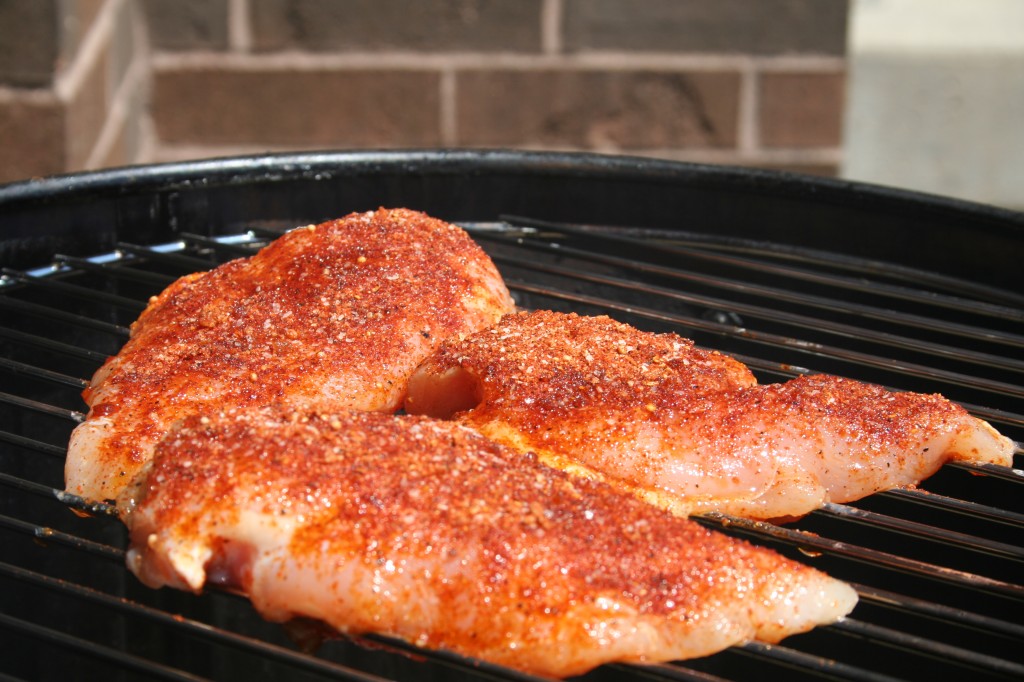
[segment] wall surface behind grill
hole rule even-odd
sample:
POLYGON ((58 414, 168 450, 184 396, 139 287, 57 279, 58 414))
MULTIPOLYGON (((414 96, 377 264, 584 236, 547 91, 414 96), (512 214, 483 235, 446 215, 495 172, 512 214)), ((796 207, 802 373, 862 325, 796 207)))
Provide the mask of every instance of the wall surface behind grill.
POLYGON ((66 171, 220 155, 315 148, 480 146, 601 151, 834 174, 840 161, 848 0, 422 0, 4 0, 0 12, 0 182, 66 171))

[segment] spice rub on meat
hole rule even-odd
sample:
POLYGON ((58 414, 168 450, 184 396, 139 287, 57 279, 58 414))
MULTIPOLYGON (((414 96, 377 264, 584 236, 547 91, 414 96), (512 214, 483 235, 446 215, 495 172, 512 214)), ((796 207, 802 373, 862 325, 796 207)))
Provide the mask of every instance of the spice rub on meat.
POLYGON ((186 275, 153 299, 132 327, 130 341, 98 370, 83 395, 90 408, 87 418, 72 434, 65 472, 68 491, 92 500, 112 499, 149 458, 153 446, 174 421, 197 411, 277 403, 325 409, 395 410, 403 402, 408 374, 442 341, 489 326, 515 307, 491 259, 460 228, 414 211, 381 209, 290 231, 253 256, 229 262, 209 272, 186 275))
POLYGON ((758 385, 745 366, 718 353, 704 351, 674 334, 654 335, 605 318, 542 311, 507 315, 497 326, 444 345, 411 376, 405 407, 408 412, 455 419, 519 450, 536 452, 547 464, 584 476, 605 480, 682 515, 715 510, 764 520, 804 515, 826 502, 850 501, 883 489, 916 484, 950 459, 1011 465, 1014 444, 987 424, 941 396, 891 392, 876 386, 832 376, 805 376, 782 384, 758 385))
POLYGON ((538 674, 569 676, 609 661, 662 661, 706 655, 752 638, 770 642, 845 616, 857 601, 852 588, 807 566, 677 517, 602 483, 568 475, 493 442, 460 425, 421 417, 361 412, 318 414, 265 408, 189 417, 159 444, 147 472, 123 492, 119 505, 132 536, 128 565, 146 584, 196 590, 212 583, 245 592, 261 615, 276 622, 299 617, 318 618, 344 633, 376 632, 398 637, 422 647, 450 650, 538 674))

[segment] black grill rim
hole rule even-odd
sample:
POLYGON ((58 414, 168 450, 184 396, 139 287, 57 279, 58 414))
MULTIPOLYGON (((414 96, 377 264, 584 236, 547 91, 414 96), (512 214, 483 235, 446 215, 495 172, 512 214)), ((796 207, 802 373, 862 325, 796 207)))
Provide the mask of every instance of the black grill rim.
MULTIPOLYGON (((423 211, 454 221, 474 219, 484 203, 491 208, 482 214, 495 216, 494 205, 501 202, 500 213, 533 216, 563 222, 676 229, 687 223, 688 191, 712 198, 723 222, 703 232, 725 231, 775 217, 781 209, 794 217, 794 231, 775 225, 768 235, 778 242, 807 240, 810 246, 867 257, 892 236, 891 223, 912 235, 930 235, 949 243, 946 250, 891 248, 883 260, 950 274, 1016 291, 1017 245, 1024 234, 1024 212, 881 185, 780 171, 585 153, 478 149, 417 150, 413 149, 265 154, 118 168, 20 181, 0 186, 0 214, 5 239, 18 239, 20 250, 31 250, 38 231, 61 229, 33 218, 33 210, 44 207, 69 218, 79 208, 102 200, 153 199, 143 209, 148 213, 133 225, 128 212, 91 217, 76 214, 78 250, 63 251, 71 256, 105 251, 101 233, 114 232, 114 239, 137 240, 144 224, 148 243, 177 234, 190 217, 189 197, 235 188, 267 187, 269 191, 286 191, 281 186, 326 182, 353 183, 359 210, 394 204, 390 200, 398 191, 423 211), (446 185, 467 181, 480 185, 479 196, 449 190, 446 185), (807 223, 823 211, 834 219, 809 232, 807 223), (625 187, 639 194, 636 203, 620 202, 625 187), (657 193, 661 202, 644 201, 647 190, 657 193), (618 188, 616 197, 603 197, 605 188, 618 188), (553 196, 555 182, 568 196, 553 196), (861 234, 876 225, 871 235, 861 234)), ((260 214, 237 218, 228 222, 258 222, 260 214)), ((55 249, 35 249, 42 263, 55 249)), ((0 252, 0 265, 9 265, 10 255, 0 252)), ((309 216, 311 223, 337 215, 309 216)), ((765 236, 756 229, 749 236, 765 236)), ((273 213, 274 205, 260 210, 273 213)))
MULTIPOLYGON (((131 214, 116 217, 113 231, 83 219, 85 229, 106 232, 98 239, 67 242, 78 248, 49 251, 49 259, 17 264, 23 270, 5 270, 5 285, 57 285, 53 290, 68 294, 54 268, 102 272, 106 266, 80 258, 113 249, 130 257, 154 258, 154 245, 166 245, 158 259, 183 268, 209 267, 210 262, 177 252, 177 245, 186 243, 234 257, 242 251, 231 238, 217 234, 225 227, 230 235, 247 224, 238 216, 200 230, 189 214, 192 193, 201 207, 207 191, 363 179, 387 183, 392 175, 409 176, 432 192, 434 179, 498 175, 498 183, 540 177, 550 180, 645 183, 762 197, 813 204, 833 210, 876 211, 902 216, 911 232, 936 216, 977 230, 976 238, 1019 240, 1024 234, 1024 214, 914 193, 791 174, 592 155, 482 151, 447 152, 343 152, 234 158, 57 177, 0 187, 0 239, 17 244, 34 213, 66 215, 93 202, 147 199, 152 224, 144 243, 132 238, 131 214)), ((763 542, 773 541, 809 554, 832 553, 866 565, 891 563, 891 570, 921 575, 939 584, 960 585, 984 595, 1024 600, 1024 584, 968 578, 842 543, 841 547, 798 530, 710 515, 703 523, 763 542)), ((831 637, 871 641, 898 651, 908 647, 958 659, 963 667, 1011 677, 1024 671, 1009 651, 1005 660, 944 643, 915 642, 913 636, 855 617, 831 629, 831 637)), ((783 642, 781 647, 752 643, 728 655, 811 675, 816 679, 898 679, 888 675, 812 656, 783 642)), ((927 602, 859 584, 862 600, 891 604, 939 619, 959 619, 1012 641, 1024 635, 1018 623, 927 602)), ((17 518, 0 515, 0 528, 118 563, 121 549, 17 518)), ((976 503, 909 491, 894 491, 883 496, 1019 528, 1023 517, 976 503)), ((0 573, 58 591, 65 590, 133 612, 145 611, 149 605, 96 591, 87 583, 76 585, 0 562, 0 573)), ((89 505, 49 486, 0 472, 0 488, 102 516, 110 510, 102 505, 89 505)), ((887 523, 910 535, 923 534, 916 523, 843 505, 831 505, 815 516, 847 523, 887 523)), ((724 679, 696 668, 653 666, 644 668, 616 665, 602 671, 605 675, 704 680, 724 679)), ((937 533, 938 541, 1020 561, 1020 547, 946 531, 937 533)), ((60 630, 41 630, 3 612, 0 627, 84 651, 89 645, 60 630)), ((77 423, 82 413, 2 392, 0 403, 77 423)), ((77 378, 4 358, 0 370, 30 375, 43 382, 81 387, 77 378)), ((431 659, 435 666, 461 673, 471 670, 484 677, 508 679, 510 673, 439 653, 431 659)), ((2 431, 0 441, 50 458, 63 456, 59 447, 2 431)), ((333 665, 283 650, 272 655, 292 665, 327 674, 346 674, 333 665)), ((584 212, 569 220, 557 209, 540 215, 554 230, 598 226, 584 212)), ((958 465, 961 469, 1018 484, 1024 481, 1024 472, 958 465)), ((175 678, 181 673, 125 655, 125 668, 175 678)), ((411 646, 369 636, 362 643, 422 655, 411 646)), ((229 646, 259 649, 259 643, 239 641, 229 629, 215 634, 229 646)), ((125 327, 89 320, 95 331, 120 338, 125 327)), ((414 206, 456 222, 473 223, 441 208, 414 206)), ((156 285, 163 276, 137 270, 129 278, 156 285)), ((90 656, 117 661, 117 648, 98 647, 90 656)), ((107 304, 135 309, 137 302, 108 295, 107 304)), ((33 339, 7 329, 13 342, 33 343, 33 339)), ((525 214, 516 198, 504 213, 525 214)), ((90 354, 55 343, 55 352, 90 354)), ((545 192, 531 186, 527 199, 543 198, 545 192)), ((648 225, 627 220, 624 211, 615 225, 648 225)), ((7 307, 32 315, 31 306, 16 304, 7 307)), ((158 609, 149 616, 162 620, 170 614, 158 609)), ((783 235, 796 239, 810 218, 799 229, 783 235)), ((986 286, 1001 287, 1003 273, 986 286)), ((202 630, 202 623, 185 622, 184 627, 202 630)), ((915 259, 906 259, 906 268, 921 267, 915 259)), ((1019 260, 1020 249, 1006 253, 1019 260)), ((528 292, 532 285, 526 280, 520 288, 528 292)), ((35 253, 31 244, 20 256, 35 253)), ((804 370, 771 368, 781 373, 804 370)), ((262 234, 259 224, 249 234, 262 234)), ((266 234, 278 232, 276 223, 266 234)), ((664 223, 650 229, 666 230, 664 223)))

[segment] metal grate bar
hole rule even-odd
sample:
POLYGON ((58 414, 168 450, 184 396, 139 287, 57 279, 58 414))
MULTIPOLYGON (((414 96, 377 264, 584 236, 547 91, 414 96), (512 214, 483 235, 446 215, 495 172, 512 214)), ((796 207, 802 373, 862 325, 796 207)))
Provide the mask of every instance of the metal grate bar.
MULTIPOLYGON (((981 473, 1012 483, 1019 484, 1024 484, 1024 470, 999 466, 994 464, 986 463, 950 462, 944 466, 962 469, 974 474, 981 473)), ((1015 454, 1020 455, 1020 447, 1018 444, 1015 454)))
POLYGON ((62 408, 37 401, 21 397, 6 393, 0 392, 0 403, 6 403, 38 412, 65 419, 77 423, 83 422, 85 416, 83 413, 73 410, 62 408))
POLYGON ((4 472, 0 472, 0 484, 27 492, 37 496, 56 500, 68 508, 83 512, 87 514, 118 517, 117 510, 113 505, 87 501, 79 496, 38 483, 20 478, 4 472))
POLYGON ((54 293, 106 303, 130 310, 140 312, 145 306, 137 300, 79 285, 35 276, 20 271, 4 268, 1 272, 6 277, 36 288, 54 293))
POLYGON ((623 676, 656 680, 668 680, 684 682, 728 682, 726 678, 685 667, 684 663, 677 662, 670 664, 633 664, 629 665, 621 664, 608 664, 604 667, 610 671, 614 671, 623 676))
POLYGON ((993 424, 999 424, 1017 427, 1024 427, 1024 414, 1019 414, 965 402, 958 401, 960 405, 973 414, 980 417, 993 424))
POLYGON ((206 679, 202 677, 190 674, 123 651, 117 650, 93 641, 85 640, 68 634, 0 613, 0 626, 57 646, 62 649, 76 651, 87 656, 104 660, 146 676, 146 679, 162 679, 194 682, 206 679))
POLYGON ((879 513, 868 511, 845 505, 828 502, 812 513, 828 515, 847 521, 858 523, 940 543, 965 548, 990 555, 1006 558, 1016 561, 1024 561, 1024 547, 1015 546, 941 528, 879 513))
POLYGON ((99 263, 92 260, 57 254, 54 258, 54 262, 82 271, 102 275, 106 277, 119 278, 162 288, 175 278, 151 271, 138 269, 130 266, 141 264, 141 259, 134 257, 122 257, 116 260, 99 263))
POLYGON ((208 640, 251 654, 270 658, 293 667, 329 675, 333 678, 379 682, 381 678, 323 659, 297 652, 271 643, 237 634, 214 626, 148 606, 138 602, 115 596, 65 580, 60 580, 19 567, 0 563, 0 571, 14 578, 57 592, 66 594, 170 628, 182 631, 196 638, 208 640))
MULTIPOLYGON (((710 309, 724 310, 746 316, 784 322, 799 329, 825 332, 835 336, 870 341, 880 345, 903 350, 912 350, 919 353, 940 358, 971 362, 977 365, 1018 372, 1024 371, 1024 362, 1015 358, 946 345, 821 319, 798 314, 709 297, 692 295, 681 291, 604 275, 576 272, 562 267, 499 256, 495 256, 493 260, 540 272, 570 277, 575 281, 583 281, 615 287, 622 290, 657 296, 710 309)), ((1002 334, 1000 340, 1016 343, 1017 339, 1002 334)), ((992 340, 990 335, 982 335, 980 331, 974 338, 992 340)), ((1020 346, 1024 347, 1023 338, 1020 346)))
POLYGON ((784 348, 804 354, 841 360, 863 367, 897 372, 910 376, 944 382, 965 388, 983 390, 1005 397, 1024 398, 1024 387, 986 379, 909 362, 895 360, 851 350, 839 349, 797 339, 689 318, 653 309, 615 302, 605 299, 532 284, 516 280, 507 281, 510 289, 522 291, 585 305, 590 305, 672 323, 678 326, 720 333, 725 332, 752 342, 775 348, 784 348))
POLYGON ((795 547, 831 554, 875 566, 882 566, 910 574, 970 589, 1020 600, 1024 600, 1024 586, 1006 582, 877 550, 824 538, 816 534, 713 512, 695 518, 702 522, 732 531, 739 531, 751 536, 780 540, 795 547))
POLYGON ((53 445, 15 434, 5 431, 0 431, 0 440, 4 441, 23 448, 34 450, 46 455, 59 458, 63 461, 66 456, 66 447, 53 445))
POLYGON ((21 362, 0 357, 0 366, 9 370, 16 374, 20 374, 79 389, 83 389, 87 386, 89 382, 80 378, 41 368, 21 362))
MULTIPOLYGON (((1024 320, 1022 313, 1003 304, 1015 302, 1012 292, 990 291, 940 276, 916 278, 916 271, 888 272, 884 266, 841 257, 817 260, 799 252, 772 252, 755 244, 709 243, 697 237, 681 248, 682 240, 636 239, 568 226, 557 236, 486 224, 473 235, 503 248, 491 256, 501 264, 570 281, 571 285, 545 286, 509 278, 508 283, 521 292, 627 314, 720 337, 739 339, 756 347, 796 351, 809 358, 846 362, 855 368, 876 369, 986 392, 970 410, 996 423, 1024 426, 1024 415, 1002 409, 1024 389, 1010 380, 1024 370, 1020 354, 1012 351, 1003 356, 980 348, 1024 348, 1024 338, 1004 323, 997 330, 908 313, 759 284, 726 279, 673 267, 663 254, 731 268, 732 272, 770 273, 794 282, 813 282, 836 291, 867 291, 878 300, 907 301, 923 309, 962 312, 971 319, 1024 320), (826 321, 824 333, 839 346, 845 338, 934 359, 939 368, 745 328, 713 319, 690 319, 684 314, 654 308, 662 302, 729 311, 778 324, 771 329, 821 330, 814 317, 796 313, 796 306, 833 310, 900 326, 900 333, 826 321), (680 283, 679 289, 644 284, 576 267, 579 263, 597 263, 680 283), (910 287, 861 282, 823 269, 872 273, 914 284, 910 287), (1000 371, 996 378, 974 377, 942 366, 947 361, 1000 371), (743 303, 686 292, 690 282, 736 294, 743 303), (984 302, 921 290, 928 284, 982 298, 984 302), (775 311, 754 302, 758 298, 788 302, 789 310, 775 311), (572 293, 576 283, 586 292, 597 286, 612 293, 603 297, 572 293), (934 334, 920 342, 906 335, 915 328, 934 334), (633 262, 620 256, 643 249, 647 255, 633 262), (543 250, 552 258, 531 260, 527 251, 543 250), (627 299, 658 301, 638 308, 627 299), (550 264, 564 258, 576 259, 577 265, 550 264), (802 262, 819 266, 800 276, 802 262), (963 352, 953 344, 966 338, 963 352)), ((224 239, 184 234, 180 242, 154 246, 125 245, 117 253, 88 260, 58 256, 52 277, 23 272, 1 288, 15 294, 50 282, 75 289, 75 296, 120 307, 129 300, 137 311, 145 306, 145 288, 173 281, 174 276, 151 271, 146 266, 189 272, 210 269, 217 259, 252 254, 263 242, 258 230, 224 239), (138 300, 118 296, 108 302, 95 291, 69 282, 78 272, 140 284, 138 300)), ((990 633, 1006 638, 1021 638, 1023 626, 983 613, 973 613, 868 586, 855 585, 865 603, 872 603, 867 617, 824 629, 821 638, 855 638, 920 657, 940 659, 948 654, 959 669, 1017 676, 1021 669, 993 647, 981 647, 988 655, 942 643, 953 639, 920 637, 921 629, 891 630, 888 619, 867 620, 882 607, 915 615, 914 623, 935 621, 955 633, 990 633)), ((856 563, 940 583, 965 600, 974 596, 959 589, 983 593, 974 609, 994 604, 999 614, 1006 604, 1024 601, 1023 586, 888 553, 799 530, 711 514, 700 522, 814 554, 823 553, 843 571, 856 563)), ((62 594, 103 604, 127 614, 179 629, 185 634, 273 659, 326 677, 343 675, 336 664, 294 651, 275 652, 272 644, 178 617, 160 609, 1 563, 0 572, 62 594)), ((865 528, 890 531, 965 550, 986 562, 988 556, 1018 562, 1024 557, 1022 548, 934 525, 839 505, 829 505, 814 514, 865 528)), ((805 677, 841 680, 889 680, 893 677, 808 652, 796 637, 791 648, 756 643, 730 649, 730 655, 752 658, 772 671, 797 671, 805 677)), ((1020 528, 1024 515, 975 502, 902 489, 882 495, 987 522, 1020 528)), ((444 652, 430 652, 386 637, 364 636, 353 641, 425 659, 447 670, 496 679, 534 679, 444 652)), ((0 516, 0 527, 90 555, 123 562, 123 550, 18 518, 0 516)), ((128 329, 11 296, 0 296, 0 304, 25 315, 125 337, 128 329)), ((1 484, 85 513, 117 516, 112 505, 90 503, 63 491, 7 473, 0 473, 1 484)), ((640 678, 719 682, 723 679, 683 663, 652 666, 611 665, 611 673, 640 678)), ((1 357, 0 365, 14 373, 80 389, 86 380, 1 357)), ((76 422, 84 416, 28 397, 0 394, 0 403, 76 422)), ((65 457, 66 449, 0 430, 0 441, 54 458, 65 457)), ((949 467, 1016 483, 1024 483, 1024 472, 997 466, 954 463, 949 467)), ((731 353, 749 366, 785 377, 812 371, 795 365, 731 353)), ((46 347, 47 340, 14 329, 13 341, 68 354, 60 346, 46 347)), ((85 359, 99 364, 107 355, 97 353, 85 359)))
POLYGON ((826 679, 841 680, 850 680, 866 682, 892 682, 897 679, 890 676, 817 656, 775 644, 768 644, 754 641, 736 648, 737 653, 755 658, 762 662, 767 659, 781 665, 797 670, 819 670, 826 679))
POLYGON ((190 233, 182 233, 182 238, 188 242, 230 257, 245 257, 253 255, 257 249, 265 244, 265 240, 257 240, 251 232, 247 234, 250 239, 242 241, 228 242, 221 239, 211 238, 201 235, 190 233))
POLYGON ((1019 527, 1024 527, 1024 515, 1008 510, 959 499, 913 489, 898 489, 876 493, 880 497, 890 497, 929 507, 940 509, 991 522, 1019 527))
MULTIPOLYGON (((673 279, 683 283, 700 284, 737 294, 756 295, 768 301, 783 301, 812 309, 841 312, 853 316, 921 330, 959 336, 971 341, 989 341, 1003 344, 1013 348, 1024 348, 1024 337, 996 330, 918 315, 908 311, 895 311, 837 298, 827 298, 800 291, 794 291, 736 280, 717 275, 713 277, 689 272, 675 267, 662 266, 548 242, 524 242, 523 245, 560 257, 572 256, 582 260, 673 279)), ((505 243, 511 239, 506 235, 486 235, 490 238, 505 243)), ((735 301, 729 301, 729 309, 739 304, 735 301)))
POLYGON ((485 661, 466 657, 450 651, 442 650, 426 650, 399 639, 376 634, 367 634, 359 637, 359 639, 422 658, 427 658, 446 667, 457 670, 471 669, 475 672, 494 679, 505 680, 512 680, 516 682, 543 682, 551 679, 524 673, 485 661))
POLYGON ((0 526, 26 534, 45 542, 51 542, 105 559, 123 563, 125 558, 125 552, 118 548, 102 544, 48 527, 44 527, 0 514, 0 526))
MULTIPOLYGON (((793 268, 764 261, 725 255, 676 245, 668 241, 656 242, 656 249, 661 253, 691 258, 709 263, 738 267, 750 271, 767 273, 788 279, 847 290, 859 295, 865 293, 875 293, 901 300, 938 307, 953 311, 983 314, 1002 319, 1007 318, 1024 321, 1024 312, 1017 308, 990 304, 985 302, 950 296, 930 291, 890 285, 880 281, 867 282, 863 279, 823 273, 805 268, 793 268)), ((562 224, 517 218, 513 224, 540 226, 560 233, 601 242, 603 251, 614 252, 616 248, 628 246, 641 251, 652 252, 652 240, 562 224)))
POLYGON ((61 354, 94 362, 100 364, 106 360, 107 354, 101 353, 73 345, 8 328, 0 327, 0 336, 31 346, 56 352, 61 354))
POLYGON ((79 327, 107 333, 120 337, 127 338, 129 331, 127 327, 106 322, 101 320, 56 309, 51 306, 46 306, 8 296, 0 296, 0 307, 20 312, 24 314, 66 323, 79 327))
POLYGON ((471 223, 469 229, 503 226, 521 231, 518 225, 528 225, 532 231, 545 228, 549 231, 557 231, 565 226, 590 234, 614 231, 627 236, 638 237, 652 244, 668 243, 709 251, 761 256, 813 267, 822 265, 859 275, 909 283, 916 288, 923 284, 965 297, 999 301, 1011 306, 1024 307, 1024 295, 972 281, 895 263, 811 248, 707 233, 698 233, 681 230, 652 230, 644 228, 614 227, 561 223, 507 215, 502 217, 503 223, 471 223))
POLYGON ((921 638, 901 631, 866 623, 850 618, 843 618, 833 626, 836 630, 881 644, 887 645, 904 651, 918 653, 942 661, 944 665, 953 664, 975 671, 1002 675, 1010 679, 1024 679, 1024 666, 1002 659, 947 644, 921 638))
POLYGON ((859 584, 851 583, 861 599, 905 612, 911 612, 950 624, 966 627, 988 634, 992 633, 1024 640, 1024 625, 945 606, 930 602, 859 584))
MULTIPOLYGON (((210 260, 205 260, 201 258, 165 251, 155 251, 147 247, 128 243, 119 243, 118 248, 148 261, 155 262, 181 269, 187 273, 208 270, 217 263, 210 260)), ((184 248, 186 246, 183 242, 180 247, 184 248)))

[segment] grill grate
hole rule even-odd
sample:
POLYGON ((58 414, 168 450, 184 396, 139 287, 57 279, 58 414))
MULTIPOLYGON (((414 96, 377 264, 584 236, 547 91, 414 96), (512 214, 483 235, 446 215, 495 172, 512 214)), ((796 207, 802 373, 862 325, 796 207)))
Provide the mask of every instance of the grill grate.
MULTIPOLYGON (((282 626, 262 622, 243 598, 217 591, 201 596, 141 588, 123 567, 125 532, 106 505, 87 504, 61 490, 66 437, 84 417, 79 393, 97 366, 120 347, 145 301, 177 277, 255 251, 281 232, 262 228, 222 237, 182 234, 177 241, 158 245, 120 244, 111 252, 87 258, 57 255, 51 266, 28 271, 4 270, 0 286, 0 367, 6 388, 0 395, 0 589, 4 595, 0 623, 11 654, 1 664, 13 678, 102 675, 109 678, 193 679, 276 675, 288 679, 533 679, 515 672, 375 636, 328 642, 313 656, 294 647, 282 626)), ((608 315, 651 331, 674 331, 744 360, 763 381, 780 381, 808 372, 828 372, 911 390, 943 392, 1018 441, 1024 437, 1024 295, 912 268, 816 250, 694 233, 560 224, 507 216, 496 222, 462 223, 495 260, 521 306, 608 315)), ((862 601, 848 620, 770 646, 754 642, 701 660, 656 666, 608 665, 588 675, 587 679, 721 680, 726 679, 892 680, 964 674, 974 679, 1024 679, 1021 581, 1024 471, 960 464, 946 467, 918 490, 890 491, 851 505, 831 504, 794 524, 779 526, 710 514, 701 523, 767 545, 855 584, 862 601)))

